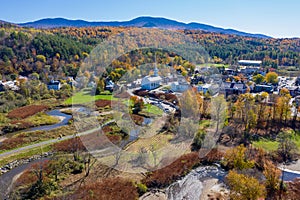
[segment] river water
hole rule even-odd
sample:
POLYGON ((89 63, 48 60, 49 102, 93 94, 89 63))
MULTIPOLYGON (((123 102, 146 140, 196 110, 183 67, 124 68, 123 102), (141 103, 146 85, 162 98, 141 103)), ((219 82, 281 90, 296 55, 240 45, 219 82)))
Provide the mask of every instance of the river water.
POLYGON ((26 132, 42 130, 44 131, 48 131, 62 126, 67 125, 69 121, 72 117, 72 115, 70 115, 63 113, 58 109, 54 109, 56 110, 52 110, 46 113, 47 114, 54 117, 61 117, 64 119, 58 123, 51 125, 47 125, 35 127, 25 130, 26 132))
MULTIPOLYGON (((177 181, 170 185, 166 190, 166 195, 169 200, 199 200, 204 187, 203 183, 206 179, 210 179, 214 178, 220 180, 218 181, 223 182, 227 172, 221 168, 217 166, 202 166, 193 170, 180 180, 177 181)), ((0 176, 0 193, 3 199, 9 187, 13 178, 14 177, 29 167, 33 163, 38 161, 33 162, 19 166, 4 174, 0 176)), ((37 127, 31 128, 25 131, 30 131, 45 130, 45 131, 54 129, 68 124, 68 122, 72 117, 72 115, 62 113, 59 109, 57 109, 47 112, 47 114, 56 117, 63 117, 63 120, 56 124, 52 125, 48 125, 37 127)), ((283 178, 286 181, 291 181, 295 179, 300 177, 300 172, 286 171, 285 170, 283 178)), ((128 142, 134 141, 138 136, 138 131, 135 133, 131 133, 128 141, 124 141, 126 145, 128 142)), ((143 124, 144 125, 148 125, 152 123, 152 119, 145 118, 143 124)))

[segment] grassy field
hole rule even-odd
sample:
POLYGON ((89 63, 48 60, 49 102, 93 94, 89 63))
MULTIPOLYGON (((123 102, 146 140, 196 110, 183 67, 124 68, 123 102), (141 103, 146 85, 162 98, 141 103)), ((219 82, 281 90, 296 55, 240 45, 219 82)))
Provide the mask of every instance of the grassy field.
POLYGON ((76 104, 83 104, 91 102, 98 100, 114 100, 118 99, 114 97, 110 94, 110 95, 101 94, 99 95, 91 95, 89 91, 82 91, 75 93, 72 97, 68 98, 64 103, 67 105, 76 104))
POLYGON ((60 120, 57 118, 53 116, 51 116, 47 114, 41 112, 39 113, 38 113, 33 116, 31 116, 25 119, 25 121, 29 122, 35 126, 48 125, 55 124, 59 122, 60 120))
POLYGON ((145 109, 144 107, 143 111, 146 112, 157 115, 162 115, 163 113, 163 111, 156 106, 149 104, 145 104, 145 109))
POLYGON ((268 152, 275 151, 279 148, 278 147, 279 143, 277 141, 273 141, 265 139, 262 139, 258 141, 252 143, 254 147, 259 148, 261 148, 268 152))
MULTIPOLYGON (((275 151, 278 149, 279 143, 279 142, 266 139, 261 139, 258 141, 256 141, 252 143, 254 147, 261 148, 268 152, 275 151)), ((296 134, 293 140, 297 146, 300 151, 300 135, 298 134, 296 134)))

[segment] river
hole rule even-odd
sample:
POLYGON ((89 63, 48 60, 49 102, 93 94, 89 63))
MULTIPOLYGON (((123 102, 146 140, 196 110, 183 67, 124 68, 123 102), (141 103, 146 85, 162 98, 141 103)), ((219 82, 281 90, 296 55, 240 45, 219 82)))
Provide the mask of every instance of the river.
MULTIPOLYGON (((170 185, 166 190, 166 195, 169 200, 180 200, 185 199, 194 200, 199 200, 205 186, 204 185, 205 180, 210 179, 216 179, 223 183, 224 179, 228 172, 217 166, 202 166, 193 170, 180 180, 177 181, 170 185)), ((21 165, 4 174, 0 176, 0 193, 2 197, 4 197, 11 184, 14 177, 15 177, 26 169, 32 164, 39 161, 33 161, 33 162, 21 165)), ((72 115, 62 113, 59 109, 48 111, 47 114, 56 117, 64 118, 59 123, 52 125, 48 125, 37 127, 31 128, 25 131, 30 131, 45 130, 45 131, 54 129, 68 124, 68 122, 72 117, 72 115)), ((284 181, 291 181, 295 179, 300 177, 300 172, 294 171, 285 171, 283 177, 284 181)), ((129 140, 123 142, 126 144, 135 140, 138 136, 138 131, 135 133, 131 133, 129 140)), ((152 119, 145 118, 143 124, 144 125, 148 125, 152 123, 152 119)), ((48 159, 44 158, 42 159, 48 159)))
POLYGON ((63 120, 59 121, 61 122, 51 125, 46 125, 35 127, 25 130, 27 132, 42 130, 45 131, 53 130, 54 129, 68 124, 69 121, 72 117, 72 115, 67 114, 63 113, 58 109, 54 109, 56 110, 52 110, 46 113, 47 114, 54 117, 57 117, 63 120))

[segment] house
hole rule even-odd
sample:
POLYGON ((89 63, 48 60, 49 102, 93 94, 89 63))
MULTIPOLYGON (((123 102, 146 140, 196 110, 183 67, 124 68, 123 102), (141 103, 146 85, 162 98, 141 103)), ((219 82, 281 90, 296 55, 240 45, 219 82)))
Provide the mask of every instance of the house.
POLYGON ((184 92, 189 89, 190 85, 189 83, 185 82, 173 82, 171 85, 171 90, 174 92, 184 92))
POLYGON ((240 70, 241 73, 246 75, 250 75, 254 73, 259 71, 260 68, 259 67, 255 67, 243 66, 245 67, 241 67, 240 70))
POLYGON ((94 88, 97 86, 96 82, 94 81, 90 81, 87 85, 87 87, 94 88))
POLYGON ((72 87, 77 87, 78 83, 75 81, 73 77, 67 77, 66 79, 68 84, 72 87))
POLYGON ((202 85, 197 85, 196 87, 198 92, 203 92, 201 93, 206 94, 207 92, 211 95, 214 95, 218 93, 219 91, 219 85, 216 84, 212 85, 214 84, 206 84, 202 85))
POLYGON ((111 92, 113 91, 115 85, 113 81, 109 79, 108 78, 105 82, 105 90, 107 90, 111 92))
POLYGON ((293 97, 297 97, 295 96, 300 95, 300 90, 298 86, 286 86, 286 89, 288 89, 290 93, 290 95, 293 97))
POLYGON ((225 68, 224 73, 222 74, 230 75, 234 75, 235 74, 235 70, 230 68, 225 68))
POLYGON ((198 92, 203 92, 201 93, 206 94, 209 90, 209 89, 211 86, 211 84, 205 84, 203 85, 197 85, 196 87, 198 92))
POLYGON ((158 70, 156 66, 154 70, 154 75, 150 76, 145 76, 142 80, 141 84, 141 88, 145 90, 152 90, 157 88, 160 87, 162 80, 162 79, 158 74, 158 70))
POLYGON ((19 87, 17 86, 17 82, 16 80, 14 81, 4 81, 6 82, 0 81, 0 91, 10 90, 15 91, 19 90, 19 87))
POLYGON ((261 92, 265 92, 272 93, 273 91, 273 87, 270 85, 262 85, 256 84, 253 90, 253 92, 257 93, 261 92))
POLYGON ((234 95, 245 94, 247 90, 248 86, 244 83, 238 82, 240 83, 232 82, 223 82, 221 85, 220 92, 224 94, 225 94, 226 97, 230 95, 236 94, 234 95))
POLYGON ((60 81, 57 81, 51 80, 47 85, 48 90, 52 90, 50 89, 55 90, 60 90, 61 86, 61 85, 60 81))

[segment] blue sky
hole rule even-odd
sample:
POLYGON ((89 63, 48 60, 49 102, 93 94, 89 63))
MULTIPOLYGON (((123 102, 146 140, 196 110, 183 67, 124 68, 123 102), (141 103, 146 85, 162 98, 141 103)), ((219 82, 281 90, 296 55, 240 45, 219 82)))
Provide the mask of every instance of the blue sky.
POLYGON ((62 17, 70 19, 82 19, 90 21, 94 21, 129 20, 139 16, 147 16, 164 17, 184 22, 198 22, 225 28, 231 28, 252 33, 261 33, 276 37, 300 37, 300 0, 179 0, 89 0, 0 0, 1 6, 0 19, 6 21, 18 23, 32 21, 43 18, 52 17, 62 17))

